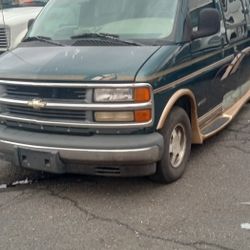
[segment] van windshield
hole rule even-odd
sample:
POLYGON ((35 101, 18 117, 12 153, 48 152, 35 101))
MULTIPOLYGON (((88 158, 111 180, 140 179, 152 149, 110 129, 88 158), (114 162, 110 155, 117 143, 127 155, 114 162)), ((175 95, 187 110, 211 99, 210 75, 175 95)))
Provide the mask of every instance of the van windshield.
POLYGON ((47 0, 1 0, 0 3, 0 9, 8 9, 13 8, 26 7, 39 6, 43 6, 49 1, 47 0))
POLYGON ((111 34, 124 39, 162 39, 170 36, 173 29, 175 16, 177 11, 177 0, 69 0, 51 0, 34 24, 27 37, 46 37, 55 40, 72 40, 72 37, 76 37, 85 34, 111 34))

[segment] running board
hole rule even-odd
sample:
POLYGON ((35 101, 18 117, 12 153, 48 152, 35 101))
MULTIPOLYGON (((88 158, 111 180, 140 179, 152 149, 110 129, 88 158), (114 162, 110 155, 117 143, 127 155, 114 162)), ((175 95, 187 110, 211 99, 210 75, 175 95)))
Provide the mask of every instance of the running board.
POLYGON ((228 109, 224 111, 221 115, 217 116, 214 120, 207 124, 201 127, 201 130, 200 128, 202 139, 203 141, 214 135, 227 126, 234 118, 245 104, 250 101, 250 89, 246 94, 233 105, 228 109))
POLYGON ((208 138, 212 136, 221 130, 229 124, 231 120, 231 117, 227 116, 219 116, 212 122, 203 128, 201 131, 203 135, 204 139, 208 138))

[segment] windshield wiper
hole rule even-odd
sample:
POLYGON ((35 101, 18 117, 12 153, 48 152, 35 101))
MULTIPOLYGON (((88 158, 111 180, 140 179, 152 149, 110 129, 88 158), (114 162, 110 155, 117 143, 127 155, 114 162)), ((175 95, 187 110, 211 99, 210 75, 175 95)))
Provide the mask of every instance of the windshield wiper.
POLYGON ((84 33, 70 37, 73 39, 84 38, 110 38, 114 39, 115 38, 119 38, 119 35, 107 33, 84 33))
POLYGON ((71 39, 83 39, 92 38, 109 39, 115 41, 124 43, 129 45, 142 46, 142 44, 132 41, 121 39, 120 40, 119 35, 107 33, 81 33, 83 34, 76 35, 71 37, 71 39))
POLYGON ((46 42, 47 43, 59 46, 65 46, 64 44, 54 41, 49 37, 41 36, 34 36, 32 37, 28 37, 23 40, 23 42, 36 41, 46 42))

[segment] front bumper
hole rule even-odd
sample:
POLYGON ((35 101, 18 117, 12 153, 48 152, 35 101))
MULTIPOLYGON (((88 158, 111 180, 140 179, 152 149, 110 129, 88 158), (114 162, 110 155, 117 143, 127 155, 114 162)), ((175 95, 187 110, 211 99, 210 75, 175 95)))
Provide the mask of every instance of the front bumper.
POLYGON ((104 135, 82 136, 47 134, 23 131, 0 126, 0 152, 2 152, 7 160, 14 161, 15 164, 26 168, 56 173, 76 173, 102 175, 137 176, 148 175, 153 174, 156 170, 155 163, 161 159, 163 148, 163 137, 158 133, 138 135, 104 135))

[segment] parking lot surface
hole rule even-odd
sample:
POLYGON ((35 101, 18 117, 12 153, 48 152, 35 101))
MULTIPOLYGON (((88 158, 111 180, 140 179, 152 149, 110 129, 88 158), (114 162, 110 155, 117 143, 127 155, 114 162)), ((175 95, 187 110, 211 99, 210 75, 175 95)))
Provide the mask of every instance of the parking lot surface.
POLYGON ((30 184, 12 182, 25 179, 26 174, 16 170, 2 160, 0 168, 0 249, 167 249, 216 249, 226 250, 233 249, 250 249, 250 104, 247 104, 231 125, 222 132, 208 141, 203 145, 194 146, 188 168, 184 177, 176 183, 166 186, 153 183, 146 178, 122 179, 76 176, 69 175, 63 176, 48 176, 44 178, 28 173, 30 179, 40 179, 30 184), (12 184, 7 187, 3 184, 12 184))

